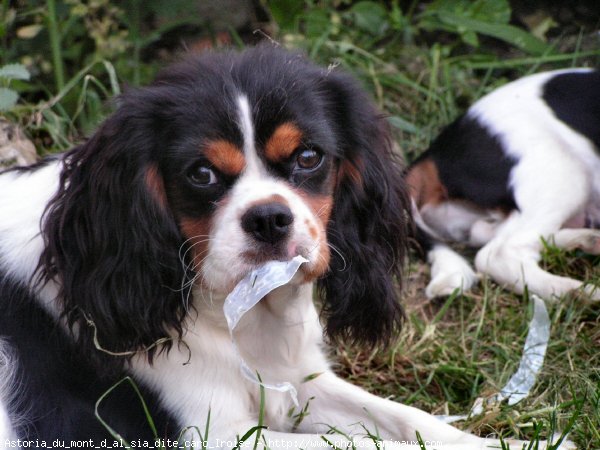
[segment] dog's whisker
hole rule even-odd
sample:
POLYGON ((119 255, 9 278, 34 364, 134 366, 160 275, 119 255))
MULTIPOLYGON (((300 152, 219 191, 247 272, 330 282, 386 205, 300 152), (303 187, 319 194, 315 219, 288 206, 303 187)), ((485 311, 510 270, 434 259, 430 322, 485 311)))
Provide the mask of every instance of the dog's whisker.
POLYGON ((332 249, 335 253, 339 255, 339 256, 342 260, 344 265, 343 266, 340 270, 341 271, 345 270, 347 267, 347 263, 346 259, 342 253, 332 244, 331 243, 327 243, 328 247, 332 249))

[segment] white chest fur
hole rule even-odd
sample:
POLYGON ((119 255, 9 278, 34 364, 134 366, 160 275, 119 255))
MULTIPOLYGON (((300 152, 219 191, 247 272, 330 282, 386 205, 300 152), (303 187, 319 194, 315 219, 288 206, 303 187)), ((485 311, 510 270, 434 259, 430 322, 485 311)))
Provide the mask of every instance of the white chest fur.
MULTIPOLYGON (((133 373, 158 393, 164 405, 176 415, 181 427, 197 426, 204 431, 210 410, 210 429, 215 433, 223 431, 218 427, 226 416, 230 424, 233 415, 239 423, 247 423, 258 418, 259 408, 263 408, 265 421, 271 429, 289 431, 292 425, 287 413, 294 406, 289 394, 266 389, 264 405, 260 404, 260 387, 244 377, 241 371, 241 360, 231 340, 222 309, 224 299, 211 297, 209 293, 197 291, 194 297, 195 311, 191 311, 182 343, 176 345, 168 355, 160 355, 151 367, 142 358, 134 360, 131 368, 133 373)), ((328 370, 328 364, 321 349, 322 331, 312 299, 312 284, 286 286, 276 289, 245 315, 235 331, 235 341, 241 355, 250 367, 258 372, 265 383, 290 382, 298 389, 305 377, 328 370)))

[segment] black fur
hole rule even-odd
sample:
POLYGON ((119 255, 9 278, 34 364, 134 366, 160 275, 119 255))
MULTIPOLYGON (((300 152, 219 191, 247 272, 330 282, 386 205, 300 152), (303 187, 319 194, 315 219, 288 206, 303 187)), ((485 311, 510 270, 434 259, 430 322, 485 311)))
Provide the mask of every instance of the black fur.
POLYGON ((469 114, 465 114, 457 119, 445 128, 429 147, 412 165, 416 164, 426 158, 432 159, 438 170, 440 180, 447 190, 448 198, 467 200, 483 208, 499 208, 510 210, 517 208, 512 191, 508 182, 510 173, 515 163, 505 152, 497 137, 491 134, 490 130, 469 114))
MULTIPOLYGON (((11 411, 14 416, 23 418, 16 430, 17 434, 39 444, 51 446, 56 438, 70 445, 70 441, 88 441, 92 439, 98 446, 105 438, 111 447, 113 438, 95 416, 95 404, 124 374, 119 372, 112 381, 98 376, 98 367, 88 362, 88 357, 40 306, 27 289, 16 284, 0 274, 0 291, 3 297, 3 310, 0 316, 0 327, 3 339, 10 345, 15 361, 16 374, 13 383, 18 389, 18 397, 13 402, 11 411)), ((155 440, 139 399, 131 385, 124 383, 107 395, 98 410, 100 416, 110 425, 116 425, 120 434, 127 440, 140 439, 151 443, 155 440)), ((153 394, 139 385, 144 400, 149 407, 160 438, 176 438, 177 427, 168 417, 153 394)), ((38 448, 37 444, 31 444, 26 447, 38 448)))
POLYGON ((557 75, 553 77, 544 85, 542 98, 554 112, 558 118, 578 132, 587 137, 595 144, 596 149, 600 149, 600 128, 598 124, 600 120, 600 71, 595 70, 590 72, 574 72, 557 75))
MULTIPOLYGON (((81 347, 89 349, 91 355, 101 356, 102 352, 94 351, 96 335, 100 347, 111 352, 126 352, 147 349, 150 359, 159 347, 154 343, 168 336, 169 327, 180 333, 185 310, 180 287, 185 276, 178 253, 183 241, 171 212, 157 204, 145 185, 143 169, 157 163, 159 147, 164 138, 156 131, 160 117, 157 113, 160 97, 150 98, 125 97, 119 110, 107 120, 87 143, 70 151, 65 157, 65 168, 61 175, 59 191, 48 206, 44 219, 43 231, 45 246, 40 262, 42 282, 57 277, 61 280, 60 297, 64 313, 70 326, 77 325, 78 332, 74 336, 81 347)), ((172 341, 165 341, 167 349, 172 341)))
POLYGON ((360 175, 360 183, 347 176, 338 181, 339 186, 335 193, 332 217, 328 230, 328 240, 337 251, 333 251, 328 275, 318 283, 325 300, 324 311, 328 318, 326 329, 330 336, 368 344, 384 343, 395 334, 403 316, 402 309, 397 300, 400 287, 408 234, 412 226, 408 196, 401 177, 402 171, 398 161, 391 148, 391 136, 385 119, 379 115, 365 95, 346 76, 331 74, 328 79, 328 90, 337 120, 335 134, 339 141, 340 158, 351 163, 360 175))

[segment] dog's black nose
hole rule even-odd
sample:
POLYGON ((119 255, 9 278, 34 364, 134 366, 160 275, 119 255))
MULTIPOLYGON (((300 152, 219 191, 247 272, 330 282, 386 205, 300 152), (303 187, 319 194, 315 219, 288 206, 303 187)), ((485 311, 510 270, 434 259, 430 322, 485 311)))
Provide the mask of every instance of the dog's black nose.
POLYGON ((241 220, 242 229, 259 241, 274 244, 284 239, 289 233, 294 219, 291 211, 289 207, 281 203, 272 203, 262 204, 251 207, 242 217, 241 220))

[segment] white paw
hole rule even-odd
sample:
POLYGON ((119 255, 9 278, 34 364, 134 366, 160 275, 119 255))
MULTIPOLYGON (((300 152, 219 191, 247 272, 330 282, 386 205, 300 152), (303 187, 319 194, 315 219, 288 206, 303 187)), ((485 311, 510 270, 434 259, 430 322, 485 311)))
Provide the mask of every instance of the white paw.
POLYGON ((594 255, 600 255, 600 231, 594 230, 590 230, 590 233, 583 239, 581 244, 579 248, 585 252, 594 255))
POLYGON ((600 286, 589 284, 587 284, 583 286, 583 290, 585 294, 589 299, 590 300, 596 302, 596 301, 600 301, 600 286))
POLYGON ((474 284, 478 282, 479 279, 467 261, 452 249, 443 245, 438 245, 428 253, 428 259, 431 264, 431 280, 426 289, 425 293, 428 298, 432 298, 451 295, 454 291, 465 292, 471 289, 474 284))
POLYGON ((553 234, 550 240, 556 247, 567 250, 578 249, 590 254, 596 255, 600 255, 600 230, 584 229, 562 229, 553 234))
POLYGON ((471 270, 467 271, 457 271, 449 273, 441 273, 434 277, 427 286, 425 292, 428 298, 433 298, 451 295, 454 291, 458 290, 459 293, 469 291, 478 280, 477 275, 471 270))
POLYGON ((530 279, 534 278, 535 283, 529 283, 529 291, 549 301, 555 301, 573 292, 578 291, 582 288, 583 284, 581 281, 566 277, 559 276, 548 273, 549 276, 533 278, 533 275, 530 279))

